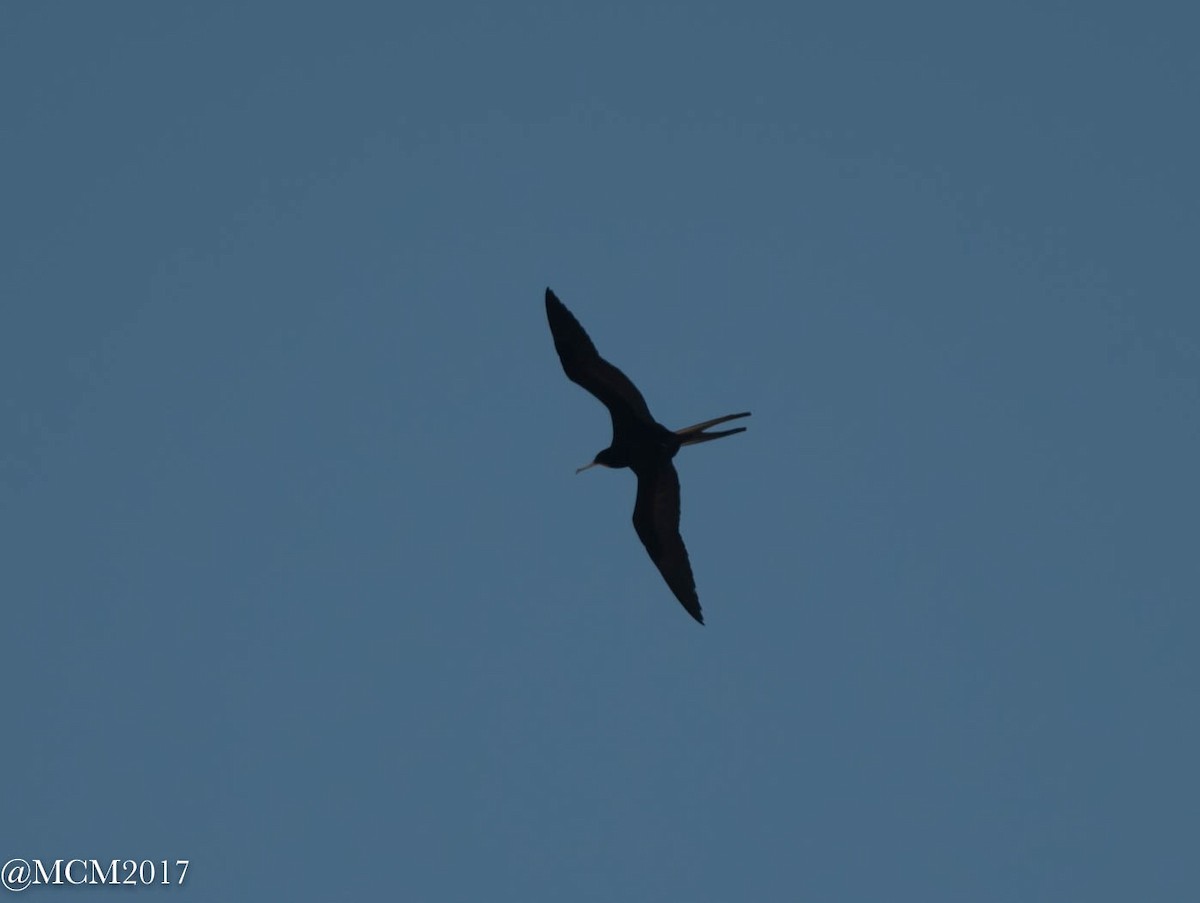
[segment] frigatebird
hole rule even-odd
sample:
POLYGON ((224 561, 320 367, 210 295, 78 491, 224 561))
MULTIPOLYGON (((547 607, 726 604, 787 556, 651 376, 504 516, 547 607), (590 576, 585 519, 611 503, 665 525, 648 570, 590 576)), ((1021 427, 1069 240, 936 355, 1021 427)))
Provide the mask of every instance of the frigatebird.
POLYGON ((544 295, 548 320, 557 352, 567 377, 599 399, 610 411, 613 433, 611 443, 576 474, 594 466, 632 469, 639 481, 632 523, 648 554, 681 604, 698 623, 704 622, 688 554, 679 531, 680 509, 680 486, 672 460, 681 447, 704 442, 745 431, 745 426, 708 433, 708 428, 727 421, 750 416, 750 412, 731 414, 673 431, 654 420, 641 393, 623 372, 600 356, 583 327, 549 287, 544 295))

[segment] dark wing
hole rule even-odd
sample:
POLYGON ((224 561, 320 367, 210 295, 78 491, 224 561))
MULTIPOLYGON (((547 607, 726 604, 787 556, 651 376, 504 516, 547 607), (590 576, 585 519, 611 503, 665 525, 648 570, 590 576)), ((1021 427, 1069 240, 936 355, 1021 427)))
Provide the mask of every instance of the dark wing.
POLYGON ((614 421, 614 429, 618 420, 632 418, 654 423, 642 394, 620 370, 602 358, 582 326, 548 287, 545 296, 546 311, 555 346, 564 370, 568 378, 595 396, 609 409, 614 421))
POLYGON ((634 467, 638 478, 638 489, 633 518, 635 530, 671 590, 691 616, 700 623, 704 622, 687 551, 679 531, 680 509, 680 487, 676 470, 668 458, 647 469, 634 467))

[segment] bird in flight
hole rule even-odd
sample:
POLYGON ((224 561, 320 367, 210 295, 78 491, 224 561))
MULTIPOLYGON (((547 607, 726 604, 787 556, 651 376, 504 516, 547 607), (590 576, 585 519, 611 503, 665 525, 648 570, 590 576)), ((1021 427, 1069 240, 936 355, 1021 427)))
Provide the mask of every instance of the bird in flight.
POLYGON ((632 521, 638 536, 672 592, 687 611, 700 625, 704 622, 688 554, 679 531, 680 493, 678 475, 671 461, 682 446, 704 442, 746 431, 742 427, 706 433, 707 428, 735 419, 750 416, 750 411, 727 415, 673 431, 654 420, 640 391, 623 372, 602 358, 582 326, 549 287, 545 294, 546 312, 555 347, 567 377, 599 399, 610 411, 613 433, 609 447, 599 452, 591 463, 578 469, 577 473, 597 465, 633 469, 639 483, 632 521))

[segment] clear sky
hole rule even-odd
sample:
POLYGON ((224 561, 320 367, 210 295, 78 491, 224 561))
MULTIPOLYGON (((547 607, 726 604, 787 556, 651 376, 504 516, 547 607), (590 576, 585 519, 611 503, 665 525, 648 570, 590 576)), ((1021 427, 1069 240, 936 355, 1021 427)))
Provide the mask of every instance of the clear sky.
POLYGON ((190 859, 185 899, 472 901, 1190 901, 1199 899, 1200 404, 1198 25, 1190 4, 1064 3, 6 3, 0 13, 0 247, 0 566, 3 612, 0 858, 190 859), (708 626, 692 623, 653 569, 630 524, 635 484, 629 471, 572 472, 609 442, 606 411, 563 375, 544 319, 549 284, 670 427, 749 409, 748 433, 680 453, 684 525, 708 626))

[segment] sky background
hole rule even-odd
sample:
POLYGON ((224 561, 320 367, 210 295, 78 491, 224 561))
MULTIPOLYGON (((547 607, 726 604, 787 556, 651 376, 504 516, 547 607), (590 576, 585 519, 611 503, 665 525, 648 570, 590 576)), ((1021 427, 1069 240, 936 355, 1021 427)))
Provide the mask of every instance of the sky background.
POLYGON ((1200 372, 1198 24, 1190 4, 1046 3, 126 3, 6 3, 0 11, 0 301, 0 566, 3 612, 0 858, 190 859, 185 889, 140 892, 189 900, 614 901, 1192 901, 1200 898, 1200 614, 1200 372), (749 409, 748 433, 680 453, 684 528, 709 626, 692 623, 655 572, 629 523, 636 485, 629 471, 572 472, 609 442, 607 412, 562 374, 544 318, 549 284, 670 427, 749 409))

